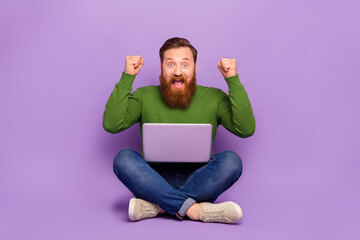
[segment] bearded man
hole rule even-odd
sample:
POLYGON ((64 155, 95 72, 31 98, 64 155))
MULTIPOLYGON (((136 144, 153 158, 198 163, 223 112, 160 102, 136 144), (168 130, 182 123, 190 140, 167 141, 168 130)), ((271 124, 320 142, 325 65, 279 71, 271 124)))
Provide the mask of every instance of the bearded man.
MULTIPOLYGON (((253 135, 255 128, 255 121, 251 105, 244 87, 240 82, 237 72, 235 59, 223 58, 217 64, 229 87, 229 96, 219 89, 196 85, 197 51, 187 39, 175 37, 167 40, 159 50, 161 66, 160 86, 146 86, 131 92, 134 79, 144 64, 144 59, 137 55, 126 57, 125 69, 120 80, 116 85, 105 107, 103 118, 103 128, 110 133, 118 133, 139 122, 141 131, 143 123, 212 123, 212 139, 214 139, 218 124, 222 125, 228 130, 238 136, 244 138, 253 135)), ((134 194, 135 198, 130 199, 128 212, 130 220, 135 221, 156 216, 163 213, 174 215, 181 219, 186 216, 192 220, 199 220, 205 222, 236 223, 242 216, 242 211, 239 205, 231 201, 214 204, 218 196, 234 184, 239 178, 242 172, 242 160, 234 151, 226 151, 214 154, 208 162, 203 164, 191 164, 147 163, 140 154, 130 149, 123 149, 114 158, 114 172, 121 182, 134 194)))

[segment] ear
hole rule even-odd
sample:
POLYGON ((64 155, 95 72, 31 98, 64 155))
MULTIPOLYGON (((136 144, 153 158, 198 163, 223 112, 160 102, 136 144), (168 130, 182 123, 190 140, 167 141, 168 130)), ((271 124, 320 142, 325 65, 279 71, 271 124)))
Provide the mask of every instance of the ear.
POLYGON ((197 64, 195 62, 195 73, 197 69, 197 64))

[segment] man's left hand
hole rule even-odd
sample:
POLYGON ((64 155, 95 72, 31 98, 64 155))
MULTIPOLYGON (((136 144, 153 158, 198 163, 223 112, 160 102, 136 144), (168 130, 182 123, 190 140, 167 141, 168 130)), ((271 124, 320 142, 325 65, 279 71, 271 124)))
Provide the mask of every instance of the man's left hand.
POLYGON ((228 78, 236 75, 237 74, 236 65, 236 59, 225 58, 221 58, 221 61, 218 62, 218 67, 222 75, 226 78, 228 78))

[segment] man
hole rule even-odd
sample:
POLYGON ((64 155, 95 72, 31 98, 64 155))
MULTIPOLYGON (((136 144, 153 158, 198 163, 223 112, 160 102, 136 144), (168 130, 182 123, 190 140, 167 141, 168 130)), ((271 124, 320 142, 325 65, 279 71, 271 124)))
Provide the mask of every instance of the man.
MULTIPOLYGON (((120 80, 116 85, 106 105, 103 120, 103 125, 105 130, 112 133, 118 133, 128 128, 134 124, 140 122, 140 131, 143 123, 212 123, 212 138, 214 138, 219 124, 223 125, 229 131, 243 138, 251 136, 255 130, 255 121, 251 105, 244 87, 240 82, 236 69, 236 59, 223 58, 217 64, 229 87, 229 96, 219 89, 201 86, 196 84, 196 68, 197 51, 187 39, 175 37, 167 40, 160 49, 159 53, 161 62, 160 86, 150 86, 139 88, 131 93, 132 89, 132 83, 144 64, 144 59, 139 56, 126 56, 125 69, 120 80)), ((230 201, 217 204, 213 204, 217 197, 236 182, 242 173, 242 162, 240 158, 235 152, 227 151, 213 155, 208 163, 200 165, 196 164, 185 164, 147 163, 140 154, 130 149, 124 149, 118 153, 114 159, 114 171, 118 178, 137 197, 131 199, 129 203, 129 218, 134 221, 152 217, 165 212, 183 219, 185 215, 192 220, 200 220, 204 222, 213 222, 234 223, 242 217, 242 209, 235 203, 230 201)), ((181 142, 174 142, 177 146, 181 149, 181 142)))

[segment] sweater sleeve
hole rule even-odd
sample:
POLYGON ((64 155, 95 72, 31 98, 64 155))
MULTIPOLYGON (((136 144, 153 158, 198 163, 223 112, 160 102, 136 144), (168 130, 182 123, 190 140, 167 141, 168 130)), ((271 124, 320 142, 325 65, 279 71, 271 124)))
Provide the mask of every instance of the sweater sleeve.
POLYGON ((132 93, 130 93, 132 90, 132 86, 135 76, 123 72, 120 81, 116 85, 107 102, 103 116, 103 126, 105 130, 111 133, 117 133, 122 131, 128 128, 134 124, 140 121, 141 113, 141 106, 142 98, 141 91, 142 90, 138 89, 132 93))
POLYGON ((255 131, 255 120, 252 108, 247 94, 243 86, 240 82, 238 75, 232 76, 234 77, 224 78, 227 82, 229 90, 229 95, 223 93, 218 108, 218 123, 224 126, 228 130, 238 136, 244 138, 249 137, 253 135, 255 131))

